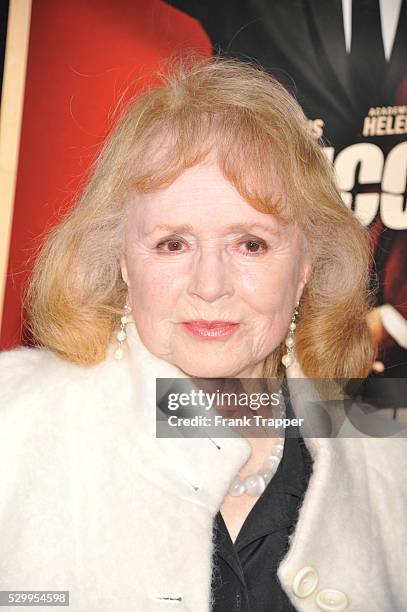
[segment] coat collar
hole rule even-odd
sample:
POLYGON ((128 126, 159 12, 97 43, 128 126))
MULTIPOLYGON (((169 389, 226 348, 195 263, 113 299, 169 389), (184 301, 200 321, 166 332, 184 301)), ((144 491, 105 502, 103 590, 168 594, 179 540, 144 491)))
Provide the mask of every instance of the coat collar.
MULTIPOLYGON (((126 380, 123 382, 120 396, 123 400, 124 386, 130 394, 128 401, 132 402, 136 410, 137 438, 134 443, 140 451, 142 446, 149 460, 138 468, 145 471, 146 478, 154 478, 164 488, 170 488, 185 498, 202 505, 207 505, 214 514, 218 510, 232 480, 249 458, 251 451, 250 443, 243 438, 156 438, 156 378, 174 379, 187 377, 184 372, 177 367, 153 355, 142 342, 134 322, 130 321, 126 329, 127 335, 128 353, 121 366, 125 371, 126 380)), ((315 394, 313 386, 303 373, 297 361, 286 371, 290 390, 291 405, 295 414, 300 415, 304 413, 305 400, 313 401, 315 394), (298 387, 298 379, 303 379, 303 387, 298 387), (290 381, 296 379, 295 387, 290 381)), ((318 464, 320 456, 330 455, 330 440, 326 438, 312 438, 303 436, 314 462, 318 464)), ((110 345, 108 355, 108 362, 113 361, 113 345, 110 345)))
MULTIPOLYGON (((126 380, 122 383, 129 393, 136 412, 138 444, 142 441, 150 447, 149 452, 154 448, 157 453, 157 467, 160 463, 160 455, 168 466, 172 465, 182 485, 187 487, 183 494, 200 503, 206 503, 215 510, 219 507, 231 481, 250 456, 251 446, 245 438, 156 438, 156 378, 167 379, 188 378, 182 370, 166 361, 155 356, 146 348, 139 335, 135 323, 131 320, 126 327, 128 351, 126 358, 121 365, 126 371, 126 380)), ((297 361, 287 369, 287 379, 292 409, 296 416, 307 416, 307 407, 318 401, 318 395, 311 381, 305 377, 297 361)), ((321 437, 310 437, 303 434, 309 451, 314 461, 318 461, 320 454, 329 453, 331 439, 321 437)), ((326 414, 316 411, 312 427, 319 431, 324 431, 326 414)), ((343 422, 343 406, 336 407, 339 423, 343 422)), ((108 362, 115 361, 113 357, 114 346, 111 344, 108 351, 108 362)), ((331 431, 330 425, 327 429, 327 436, 331 431)))
MULTIPOLYGON (((132 401, 137 411, 137 455, 144 454, 147 459, 145 464, 140 464, 139 469, 145 472, 146 477, 154 480, 161 487, 168 490, 182 498, 207 507, 215 515, 234 476, 248 459, 251 451, 249 443, 244 438, 230 438, 226 439, 210 438, 156 438, 156 378, 168 379, 187 378, 184 372, 175 366, 153 355, 146 347, 141 340, 134 322, 130 321, 126 327, 128 350, 126 362, 129 379, 128 384, 131 388, 132 401)), ((112 360, 113 349, 109 348, 109 355, 112 360)))

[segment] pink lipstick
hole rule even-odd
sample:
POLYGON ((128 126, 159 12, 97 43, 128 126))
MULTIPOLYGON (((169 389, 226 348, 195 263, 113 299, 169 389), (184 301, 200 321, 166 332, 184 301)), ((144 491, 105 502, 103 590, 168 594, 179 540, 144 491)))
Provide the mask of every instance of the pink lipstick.
POLYGON ((217 321, 195 320, 182 323, 183 327, 193 335, 200 338, 208 340, 214 340, 228 337, 236 331, 240 324, 227 321, 217 321))

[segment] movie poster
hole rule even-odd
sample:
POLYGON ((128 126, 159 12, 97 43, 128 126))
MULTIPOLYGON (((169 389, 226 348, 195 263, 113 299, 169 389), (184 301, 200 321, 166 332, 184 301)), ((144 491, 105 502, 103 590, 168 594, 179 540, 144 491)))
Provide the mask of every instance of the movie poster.
POLYGON ((374 260, 372 267, 372 288, 378 285, 375 323, 380 349, 379 358, 386 368, 381 376, 402 377, 407 373, 407 233, 406 185, 407 151, 407 69, 407 5, 406 1, 353 0, 285 0, 236 0, 233 4, 224 0, 211 3, 189 0, 171 0, 171 4, 198 20, 212 41, 213 51, 256 60, 283 83, 298 99, 310 121, 310 126, 316 138, 322 138, 327 156, 333 162, 344 201, 370 231, 374 260))

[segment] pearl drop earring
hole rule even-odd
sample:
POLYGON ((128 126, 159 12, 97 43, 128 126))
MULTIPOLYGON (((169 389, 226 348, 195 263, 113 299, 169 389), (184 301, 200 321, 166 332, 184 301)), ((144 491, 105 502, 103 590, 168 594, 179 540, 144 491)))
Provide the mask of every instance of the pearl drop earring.
POLYGON ((287 352, 283 356, 281 360, 283 364, 287 369, 293 362, 293 358, 292 354, 294 350, 295 342, 294 334, 296 327, 296 321, 298 314, 299 301, 298 301, 294 312, 292 316, 291 321, 289 325, 289 330, 285 342, 287 348, 287 352))
POLYGON ((119 329, 116 334, 116 338, 118 342, 117 347, 114 352, 114 358, 118 360, 122 359, 124 355, 124 350, 123 345, 127 337, 126 333, 125 328, 130 319, 130 314, 131 310, 129 304, 128 306, 127 301, 124 306, 126 313, 121 318, 121 324, 119 329))

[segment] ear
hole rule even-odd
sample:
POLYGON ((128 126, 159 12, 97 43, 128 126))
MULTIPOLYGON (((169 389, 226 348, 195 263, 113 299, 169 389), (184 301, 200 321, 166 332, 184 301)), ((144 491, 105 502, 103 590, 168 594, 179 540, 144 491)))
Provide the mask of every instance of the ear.
POLYGON ((129 285, 128 272, 127 268, 127 264, 125 256, 122 252, 119 257, 120 262, 120 266, 122 278, 128 287, 129 285))
POLYGON ((311 273, 312 264, 310 258, 306 256, 303 263, 300 278, 298 285, 296 299, 297 303, 299 301, 302 295, 304 288, 308 281, 311 273))

